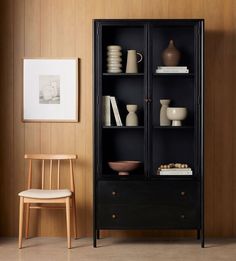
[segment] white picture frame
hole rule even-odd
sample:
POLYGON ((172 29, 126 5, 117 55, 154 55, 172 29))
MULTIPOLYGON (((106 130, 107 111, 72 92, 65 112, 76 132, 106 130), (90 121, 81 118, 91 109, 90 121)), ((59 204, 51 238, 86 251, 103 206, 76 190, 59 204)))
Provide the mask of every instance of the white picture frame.
POLYGON ((57 58, 53 59, 47 58, 23 58, 23 122, 77 122, 78 120, 78 58, 57 58))

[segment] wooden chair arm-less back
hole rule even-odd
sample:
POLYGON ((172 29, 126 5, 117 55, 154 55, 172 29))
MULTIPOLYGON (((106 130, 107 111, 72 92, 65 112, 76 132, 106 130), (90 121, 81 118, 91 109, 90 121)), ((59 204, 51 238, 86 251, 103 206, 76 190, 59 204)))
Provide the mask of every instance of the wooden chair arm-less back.
POLYGON ((70 189, 73 193, 75 189, 74 182, 74 172, 73 167, 72 160, 77 159, 77 155, 73 154, 25 154, 24 158, 29 160, 28 182, 28 189, 32 189, 32 161, 35 160, 40 160, 42 161, 41 170, 41 188, 45 190, 45 161, 49 161, 50 162, 49 169, 49 188, 51 191, 52 187, 52 184, 53 162, 57 160, 57 184, 56 189, 60 189, 60 162, 68 160, 70 165, 70 189))
MULTIPOLYGON (((22 248, 23 221, 24 211, 24 205, 26 206, 25 237, 28 238, 29 230, 30 209, 34 209, 51 208, 55 209, 55 206, 49 206, 50 203, 55 204, 65 204, 67 225, 67 236, 68 248, 71 248, 70 219, 70 210, 72 210, 73 214, 74 230, 75 238, 77 238, 76 217, 75 189, 74 179, 73 160, 77 159, 77 155, 73 154, 25 154, 24 159, 29 160, 28 181, 28 189, 19 193, 20 198, 19 219, 19 248, 22 248), (60 189, 60 178, 61 170, 60 172, 61 161, 69 161, 70 189, 60 189), (41 189, 32 189, 32 169, 33 161, 41 161, 41 189), (56 183, 56 190, 53 186, 53 166, 55 161, 57 162, 56 183), (45 182, 47 174, 49 175, 49 188, 46 188, 45 182), (45 170, 45 165, 46 161, 49 161, 49 174, 45 170)), ((62 209, 59 205, 58 209, 62 209)))

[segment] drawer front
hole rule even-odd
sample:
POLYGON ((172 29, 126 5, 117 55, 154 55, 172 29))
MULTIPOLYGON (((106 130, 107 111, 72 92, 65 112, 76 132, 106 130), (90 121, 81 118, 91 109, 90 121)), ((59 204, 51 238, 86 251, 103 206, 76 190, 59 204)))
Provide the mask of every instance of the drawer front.
POLYGON ((198 209, 191 207, 179 207, 171 206, 173 207, 163 206, 153 206, 123 205, 99 205, 98 208, 97 222, 98 228, 103 229, 146 229, 150 228, 177 229, 196 229, 200 227, 200 217, 198 209))
POLYGON ((184 205, 198 205, 200 197, 200 187, 198 182, 194 181, 154 181, 150 182, 128 181, 123 182, 111 181, 99 181, 98 184, 97 196, 98 204, 128 204, 130 203, 139 205, 142 204, 153 204, 184 205))

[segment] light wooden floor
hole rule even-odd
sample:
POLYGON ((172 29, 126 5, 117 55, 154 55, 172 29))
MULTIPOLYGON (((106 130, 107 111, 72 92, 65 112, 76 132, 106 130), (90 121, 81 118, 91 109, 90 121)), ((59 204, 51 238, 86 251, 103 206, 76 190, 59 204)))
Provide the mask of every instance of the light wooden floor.
POLYGON ((236 239, 214 240, 208 240, 206 249, 201 249, 197 240, 188 240, 184 239, 166 240, 128 239, 127 240, 106 238, 99 241, 99 246, 96 250, 92 246, 92 240, 89 238, 85 238, 72 241, 73 249, 69 250, 66 247, 66 238, 35 238, 24 241, 25 248, 18 250, 17 245, 17 239, 13 238, 2 238, 0 241, 0 261, 13 261, 17 260, 22 261, 70 261, 74 260, 87 261, 101 261, 121 261, 125 260, 130 261, 185 261, 226 261, 236 261, 236 239))

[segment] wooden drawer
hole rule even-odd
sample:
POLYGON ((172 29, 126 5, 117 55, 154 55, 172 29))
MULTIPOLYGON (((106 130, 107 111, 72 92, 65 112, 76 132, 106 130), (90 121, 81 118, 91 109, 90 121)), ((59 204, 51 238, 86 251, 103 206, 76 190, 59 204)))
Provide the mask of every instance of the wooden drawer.
POLYGON ((154 181, 148 182, 140 181, 127 181, 123 182, 119 181, 99 181, 98 184, 97 196, 98 204, 130 204, 128 203, 140 205, 151 204, 186 205, 197 205, 200 200, 200 190, 199 183, 195 181, 154 181))
POLYGON ((198 209, 191 207, 178 207, 174 206, 170 207, 166 206, 139 205, 99 205, 98 208, 98 213, 97 224, 99 229, 140 229, 157 228, 170 229, 196 229, 200 227, 200 217, 198 209))

